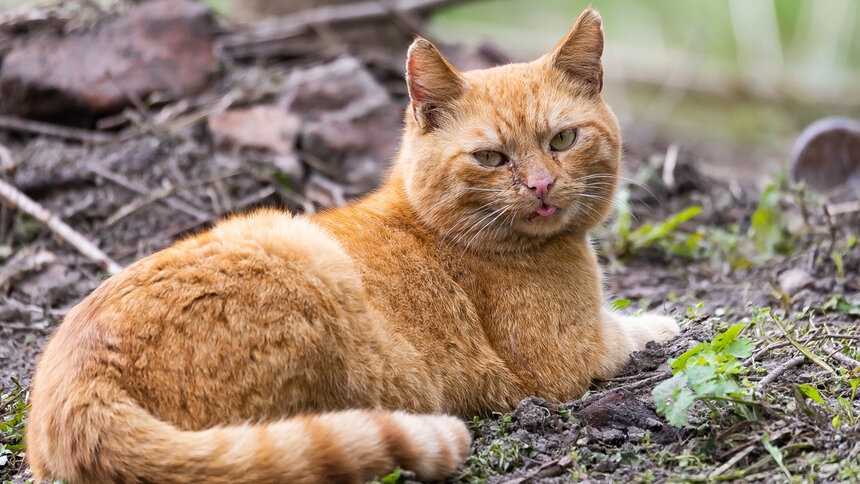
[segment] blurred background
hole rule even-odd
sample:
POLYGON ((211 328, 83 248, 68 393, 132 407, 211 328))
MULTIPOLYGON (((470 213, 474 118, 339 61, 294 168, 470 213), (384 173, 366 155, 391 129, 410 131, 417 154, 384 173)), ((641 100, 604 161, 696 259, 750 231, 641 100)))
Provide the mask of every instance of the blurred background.
MULTIPOLYGON (((462 2, 437 2, 442 6, 431 11, 421 33, 443 44, 475 46, 491 43, 512 60, 531 59, 549 50, 564 34, 581 11, 590 4, 599 9, 605 21, 605 96, 621 121, 631 147, 652 145, 655 140, 672 139, 683 150, 696 150, 706 171, 732 177, 741 166, 745 175, 765 176, 785 169, 792 141, 807 124, 826 115, 859 116, 860 103, 860 4, 854 0, 781 0, 777 1, 709 0, 686 2, 675 0, 540 0, 481 0, 462 2)), ((348 4, 349 0, 309 1, 206 0, 211 9, 234 22, 254 22, 330 4, 348 4)), ((8 9, 30 3, 24 0, 0 0, 0 8, 8 9)))

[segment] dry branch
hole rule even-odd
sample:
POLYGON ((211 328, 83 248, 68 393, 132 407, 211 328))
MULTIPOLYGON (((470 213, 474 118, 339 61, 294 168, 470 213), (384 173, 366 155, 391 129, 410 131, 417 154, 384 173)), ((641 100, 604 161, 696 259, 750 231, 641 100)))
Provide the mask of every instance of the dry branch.
MULTIPOLYGON (((199 222, 209 219, 209 215, 199 210, 187 203, 177 199, 167 197, 177 190, 186 188, 188 187, 169 187, 169 189, 162 189, 154 193, 146 186, 138 182, 131 181, 121 175, 96 164, 91 164, 88 168, 93 173, 120 186, 138 194, 147 197, 143 202, 134 202, 142 204, 134 209, 135 210, 149 203, 160 200, 172 208, 187 214, 195 218, 199 222)), ((117 220, 114 220, 107 225, 114 224, 117 220)), ((128 215, 132 210, 122 216, 128 215)))
POLYGON ((410 0, 398 4, 396 10, 380 1, 373 0, 339 5, 325 6, 258 23, 248 31, 225 35, 216 42, 216 50, 232 57, 255 56, 283 52, 284 42, 313 31, 313 25, 331 25, 361 21, 370 21, 395 15, 405 18, 412 14, 418 14, 461 2, 465 0, 410 0))
POLYGON ((504 482, 504 484, 530 484, 544 478, 554 477, 562 474, 573 465, 573 458, 569 455, 565 455, 564 457, 542 464, 538 469, 527 476, 510 480, 504 482))
POLYGON ((668 372, 661 372, 655 375, 633 383, 626 385, 614 388, 611 390, 620 390, 622 389, 630 391, 667 379, 672 376, 672 373, 667 371, 668 372))
POLYGON ((94 143, 103 143, 115 140, 114 136, 96 131, 75 128, 37 121, 4 115, 0 115, 0 129, 38 134, 65 139, 69 139, 94 143))
POLYGON ((115 274, 121 271, 122 267, 114 261, 81 234, 73 229, 59 218, 10 184, 0 179, 0 201, 11 208, 19 210, 27 214, 46 225, 56 236, 70 244, 85 256, 101 265, 111 274, 115 274))
POLYGON ((850 367, 852 370, 856 368, 860 368, 860 362, 857 361, 844 354, 839 350, 825 344, 821 344, 820 347, 827 355, 830 358, 850 367))
POLYGON ((763 391, 767 386, 773 382, 788 369, 801 365, 807 357, 802 354, 784 362, 772 371, 756 385, 755 390, 757 392, 763 391))

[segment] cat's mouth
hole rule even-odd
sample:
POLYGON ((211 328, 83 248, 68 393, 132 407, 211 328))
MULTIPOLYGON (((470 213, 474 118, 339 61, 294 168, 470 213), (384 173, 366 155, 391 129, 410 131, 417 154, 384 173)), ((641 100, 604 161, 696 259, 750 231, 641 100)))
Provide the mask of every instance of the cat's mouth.
POLYGON ((542 202, 540 206, 532 213, 528 216, 528 220, 531 221, 535 220, 536 218, 547 217, 551 216, 553 214, 558 210, 557 206, 551 204, 547 204, 542 202))

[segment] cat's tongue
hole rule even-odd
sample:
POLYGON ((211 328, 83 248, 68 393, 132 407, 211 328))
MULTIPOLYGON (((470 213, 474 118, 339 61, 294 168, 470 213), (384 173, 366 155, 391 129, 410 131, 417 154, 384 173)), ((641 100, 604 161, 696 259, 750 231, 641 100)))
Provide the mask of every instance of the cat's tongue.
POLYGON ((537 214, 541 216, 548 216, 554 213, 555 212, 557 207, 553 205, 549 205, 542 203, 538 208, 536 211, 537 214))

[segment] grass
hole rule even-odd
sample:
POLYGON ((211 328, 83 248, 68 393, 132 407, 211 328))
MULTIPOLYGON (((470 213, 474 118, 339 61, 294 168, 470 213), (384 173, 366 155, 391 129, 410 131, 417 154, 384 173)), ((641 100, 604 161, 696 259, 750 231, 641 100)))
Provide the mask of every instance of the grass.
POLYGON ((10 392, 0 395, 0 479, 4 482, 19 472, 23 465, 24 459, 24 434, 26 426, 28 389, 16 383, 16 385, 10 392))

